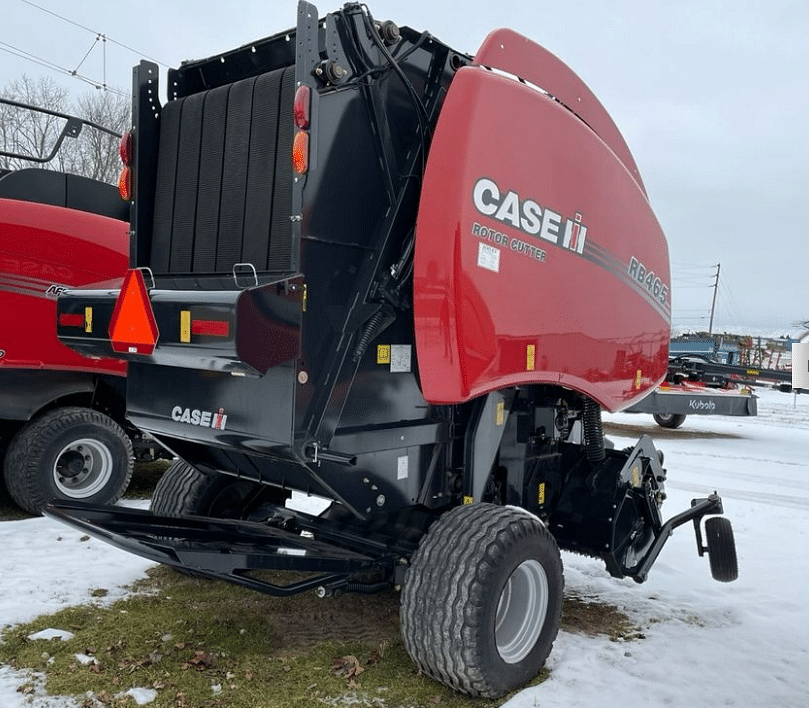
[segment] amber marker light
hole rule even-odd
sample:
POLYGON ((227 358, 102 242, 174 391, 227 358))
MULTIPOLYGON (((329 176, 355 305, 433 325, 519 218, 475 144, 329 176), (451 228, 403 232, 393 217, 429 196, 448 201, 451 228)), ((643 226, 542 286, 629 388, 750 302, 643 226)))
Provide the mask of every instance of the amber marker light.
POLYGON ((298 131, 294 137, 293 146, 293 168, 295 173, 300 174, 305 174, 308 169, 309 147, 309 135, 303 131, 298 131))
POLYGON ((118 189, 120 197, 125 201, 132 201, 132 173, 130 167, 124 167, 119 175, 118 184, 118 189))

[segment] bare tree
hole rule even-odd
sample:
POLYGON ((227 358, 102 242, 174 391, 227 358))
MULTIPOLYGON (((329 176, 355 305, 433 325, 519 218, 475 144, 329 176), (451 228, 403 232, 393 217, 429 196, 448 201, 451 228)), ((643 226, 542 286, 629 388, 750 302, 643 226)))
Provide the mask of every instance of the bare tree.
MULTIPOLYGON (((118 93, 97 91, 81 96, 75 105, 71 104, 67 90, 59 86, 50 78, 31 79, 24 76, 7 85, 0 93, 0 97, 46 110, 52 113, 36 112, 12 105, 0 104, 0 150, 41 159, 51 154, 67 121, 64 115, 73 115, 121 134, 129 125, 130 117, 129 101, 118 93), (51 113, 64 114, 57 117, 51 113)), ((111 183, 116 181, 120 166, 118 159, 117 138, 85 124, 77 135, 64 140, 53 160, 38 166, 78 174, 111 183)), ((33 166, 30 161, 0 156, 0 169, 17 169, 33 166)))
MULTIPOLYGON (((65 121, 53 115, 37 113, 17 107, 3 104, 0 108, 0 139, 2 139, 2 150, 36 158, 43 158, 50 154, 65 121)), ((68 94, 67 90, 60 87, 50 78, 41 78, 35 81, 24 75, 5 86, 0 96, 25 104, 49 109, 51 111, 65 113, 69 107, 68 94)), ((2 166, 7 169, 18 169, 31 164, 14 158, 3 158, 2 166)), ((52 169, 59 169, 60 165, 51 165, 52 169)))
MULTIPOLYGON (((84 130, 80 140, 75 141, 72 152, 76 161, 74 169, 81 174, 102 181, 113 183, 117 180, 121 167, 118 150, 118 138, 97 130, 84 130)), ((121 134, 130 127, 131 120, 130 101, 118 93, 96 91, 80 96, 77 105, 76 112, 79 117, 121 134)))

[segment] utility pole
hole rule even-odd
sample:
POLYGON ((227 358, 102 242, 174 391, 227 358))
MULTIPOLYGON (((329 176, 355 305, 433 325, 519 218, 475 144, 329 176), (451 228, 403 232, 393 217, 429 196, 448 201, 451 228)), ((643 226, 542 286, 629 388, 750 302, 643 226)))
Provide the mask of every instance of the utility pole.
POLYGON ((712 335, 712 330, 715 310, 715 306, 718 287, 719 278, 721 263, 716 264, 716 271, 714 288, 711 311, 709 327, 709 335, 712 335))

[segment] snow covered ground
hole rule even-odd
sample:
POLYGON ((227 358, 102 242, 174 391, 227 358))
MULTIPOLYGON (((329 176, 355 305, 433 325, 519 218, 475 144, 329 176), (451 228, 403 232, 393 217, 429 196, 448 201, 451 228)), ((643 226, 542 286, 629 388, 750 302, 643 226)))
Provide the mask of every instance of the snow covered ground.
MULTIPOLYGON (((565 553, 567 591, 578 596, 606 601, 624 609, 642 629, 645 639, 625 642, 561 632, 548 662, 552 677, 540 686, 523 691, 507 703, 507 708, 570 706, 578 708, 661 707, 731 706, 741 708, 805 708, 809 695, 809 397, 761 390, 756 418, 689 417, 680 431, 659 436, 656 442, 665 453, 668 472, 666 517, 685 509, 692 499, 719 489, 735 529, 740 568, 739 581, 723 585, 710 579, 707 558, 698 557, 690 524, 675 532, 644 585, 610 579, 599 563, 565 553)), ((122 595, 121 587, 142 576, 149 563, 46 519, 0 522, 0 626, 18 623, 65 606, 88 601, 93 588, 109 589, 108 601, 122 595)), ((26 677, 0 666, 0 705, 4 708, 73 706, 69 700, 25 697, 16 690, 26 677)), ((605 416, 605 421, 643 427, 654 437, 661 431, 647 415, 618 414, 605 416)), ((634 438, 610 436, 619 448, 635 443, 634 438)))
MULTIPOLYGON (((670 516, 688 507, 691 499, 718 490, 734 527, 739 563, 739 580, 726 585, 711 580, 707 559, 698 557, 691 525, 676 530, 644 584, 609 579, 598 563, 566 554, 566 591, 619 605, 641 625, 645 640, 621 643, 561 632, 549 660, 551 678, 538 687, 526 690, 507 703, 507 708, 574 706, 581 708, 607 708, 640 705, 655 707, 731 706, 745 708, 805 708, 809 703, 809 397, 759 390, 758 417, 740 418, 690 416, 678 432, 703 431, 707 437, 695 439, 669 434, 655 442, 665 452, 668 475, 665 515, 670 516)), ((653 437, 659 429, 647 415, 607 414, 604 421, 645 426, 653 437)), ((611 436, 618 448, 635 441, 611 436)))

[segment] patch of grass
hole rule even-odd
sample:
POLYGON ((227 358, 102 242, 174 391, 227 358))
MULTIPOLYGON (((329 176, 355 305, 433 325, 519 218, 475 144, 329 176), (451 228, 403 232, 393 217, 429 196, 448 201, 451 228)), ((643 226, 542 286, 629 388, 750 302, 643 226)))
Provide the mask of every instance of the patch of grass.
POLYGON ((644 638, 642 631, 625 613, 615 606, 604 603, 594 599, 575 596, 567 596, 563 605, 562 626, 566 630, 591 636, 606 635, 614 641, 630 641, 644 638))
POLYGON ((159 480, 171 462, 167 460, 154 460, 152 461, 139 461, 135 463, 133 475, 125 495, 126 498, 133 499, 150 499, 159 480))
POLYGON ((187 577, 159 567, 135 588, 137 594, 107 607, 87 606, 69 608, 4 632, 0 646, 0 661, 18 668, 31 668, 45 673, 48 693, 84 697, 90 691, 101 704, 115 708, 135 705, 125 692, 136 687, 156 689, 153 708, 217 708, 266 707, 301 708, 315 705, 417 707, 497 706, 501 701, 473 700, 455 693, 417 672, 401 642, 398 629, 398 596, 392 592, 368 597, 352 595, 320 601, 312 593, 286 598, 269 597, 223 583, 187 577), (69 640, 31 640, 26 637, 45 628, 64 629, 74 634, 69 640), (348 642, 337 637, 345 634, 351 637, 348 642))
POLYGON ((4 494, 0 490, 0 521, 13 521, 31 518, 33 518, 32 515, 26 512, 17 506, 8 494, 4 494))
POLYGON ((604 432, 620 436, 630 437, 634 439, 646 434, 651 435, 653 439, 672 439, 676 440, 689 439, 737 439, 742 437, 738 434, 729 432, 721 432, 689 430, 687 425, 683 428, 669 429, 658 426, 653 420, 651 416, 644 416, 638 415, 639 424, 619 423, 605 420, 603 424, 604 432))
MULTIPOLYGON (((157 697, 147 705, 153 708, 307 708, 311 706, 398 708, 487 708, 501 705, 506 700, 477 700, 457 694, 418 673, 403 647, 399 632, 398 594, 393 591, 370 596, 350 595, 320 600, 312 592, 279 599, 220 582, 182 575, 158 566, 133 587, 133 596, 106 607, 91 605, 69 608, 5 631, 0 637, 0 662, 16 667, 35 669, 45 674, 48 694, 77 696, 87 707, 134 708, 135 700, 125 694, 129 688, 153 688, 157 697), (46 628, 66 630, 74 634, 69 640, 30 640, 27 636, 46 628)), ((617 640, 639 638, 637 630, 619 609, 575 596, 565 600, 562 629, 609 636, 617 640)), ((532 683, 539 684, 549 676, 544 669, 532 683)), ((100 588, 90 594, 104 596, 100 588)))

